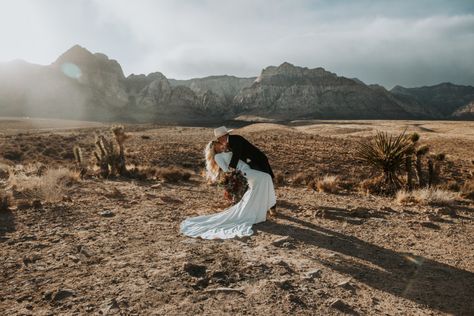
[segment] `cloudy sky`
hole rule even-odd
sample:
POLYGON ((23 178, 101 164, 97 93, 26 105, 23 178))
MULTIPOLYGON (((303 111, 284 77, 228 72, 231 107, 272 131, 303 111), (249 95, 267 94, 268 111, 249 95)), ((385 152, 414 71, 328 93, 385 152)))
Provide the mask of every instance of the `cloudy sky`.
POLYGON ((278 65, 285 61, 310 68, 321 67, 347 77, 356 77, 367 83, 378 83, 390 88, 398 84, 409 87, 435 84, 448 81, 459 84, 474 85, 474 0, 410 0, 406 1, 356 0, 165 0, 0 0, 0 61, 20 59, 39 64, 50 64, 63 52, 77 43, 93 52, 101 52, 121 62, 125 75, 160 71, 170 78, 181 79, 221 74, 241 76, 257 76, 263 68, 269 65, 278 65))

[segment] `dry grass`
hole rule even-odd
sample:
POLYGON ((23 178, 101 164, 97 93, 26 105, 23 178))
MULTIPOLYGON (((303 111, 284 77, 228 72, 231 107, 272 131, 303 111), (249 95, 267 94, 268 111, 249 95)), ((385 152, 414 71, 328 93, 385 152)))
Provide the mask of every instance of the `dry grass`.
POLYGON ((332 175, 326 175, 325 177, 321 179, 316 182, 316 187, 319 192, 333 193, 337 193, 340 188, 339 184, 340 182, 339 177, 332 175))
POLYGON ((276 172, 274 176, 274 183, 278 186, 282 186, 286 185, 286 180, 283 173, 279 172, 276 172))
POLYGON ((175 183, 181 181, 188 181, 192 175, 190 171, 174 166, 170 167, 162 168, 157 168, 156 171, 156 177, 161 179, 165 181, 166 182, 175 183))
POLYGON ((79 181, 79 174, 66 168, 50 169, 45 170, 43 174, 38 168, 35 175, 31 174, 31 167, 27 167, 22 170, 15 170, 11 172, 8 182, 10 187, 14 190, 15 194, 21 197, 34 200, 39 200, 47 202, 57 202, 62 200, 64 195, 67 193, 67 189, 79 181))
POLYGON ((300 172, 301 173, 297 173, 291 180, 291 184, 294 186, 309 185, 314 179, 312 175, 306 173, 300 172))
POLYGON ((359 187, 362 192, 366 194, 379 194, 381 191, 382 186, 383 188, 383 177, 377 177, 373 178, 370 178, 365 180, 360 183, 359 187))
POLYGON ((467 199, 469 199, 474 200, 474 180, 471 179, 471 180, 464 183, 460 190, 461 192, 461 196, 467 199))
POLYGON ((427 188, 423 189, 415 190, 410 192, 403 190, 398 191, 395 198, 396 202, 400 204, 404 204, 413 203, 423 205, 450 205, 454 203, 458 197, 456 193, 440 189, 427 188))
POLYGON ((7 211, 12 204, 13 198, 12 193, 2 189, 0 191, 0 211, 7 211))

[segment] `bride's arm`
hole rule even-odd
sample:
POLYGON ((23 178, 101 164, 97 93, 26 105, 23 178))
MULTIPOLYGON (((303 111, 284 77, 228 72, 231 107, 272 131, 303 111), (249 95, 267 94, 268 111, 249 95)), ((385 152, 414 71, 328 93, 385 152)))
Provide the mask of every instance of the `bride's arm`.
POLYGON ((227 161, 226 160, 224 155, 218 154, 214 156, 214 158, 219 167, 225 172, 228 172, 229 170, 229 162, 227 161))

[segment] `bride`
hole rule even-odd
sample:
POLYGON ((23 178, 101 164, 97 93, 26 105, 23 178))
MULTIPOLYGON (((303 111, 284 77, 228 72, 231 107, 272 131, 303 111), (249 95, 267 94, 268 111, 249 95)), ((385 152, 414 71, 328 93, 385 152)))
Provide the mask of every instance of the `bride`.
MULTIPOLYGON (((241 171, 247 180, 249 187, 240 201, 234 205, 217 214, 205 215, 187 219, 181 223, 180 230, 182 234, 192 237, 200 237, 204 239, 225 239, 253 235, 252 225, 266 220, 266 214, 268 209, 275 205, 276 199, 272 178, 269 174, 256 170, 250 168, 248 164, 239 159, 236 169, 241 171)), ((216 181, 221 170, 225 172, 229 172, 229 166, 232 156, 232 152, 226 150, 225 146, 216 141, 211 141, 206 147, 205 151, 206 167, 206 178, 212 182, 216 181)))

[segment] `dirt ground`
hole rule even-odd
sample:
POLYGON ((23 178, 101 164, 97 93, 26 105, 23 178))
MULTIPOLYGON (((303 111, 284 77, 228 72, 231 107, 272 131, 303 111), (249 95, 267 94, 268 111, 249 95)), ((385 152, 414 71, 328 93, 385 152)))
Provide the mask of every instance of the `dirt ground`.
MULTIPOLYGON (((442 170, 443 180, 461 184, 471 179, 474 144, 474 122, 376 121, 310 121, 281 125, 270 123, 253 124, 235 130, 262 149, 268 156, 274 171, 283 175, 287 183, 277 186, 278 215, 254 226, 254 235, 248 238, 225 240, 204 240, 188 238, 179 234, 179 223, 186 217, 217 212, 225 208, 222 188, 208 184, 200 175, 204 166, 202 150, 212 135, 212 128, 141 125, 125 126, 131 137, 126 144, 126 155, 129 163, 141 166, 165 167, 176 166, 194 172, 190 180, 173 183, 158 180, 102 179, 90 177, 75 184, 61 202, 10 208, 0 212, 0 315, 81 315, 85 314, 162 315, 474 315, 474 201, 460 198, 449 206, 399 205, 394 198, 366 195, 357 189, 361 181, 375 175, 374 171, 354 158, 357 142, 374 135, 376 130, 392 132, 415 131, 421 135, 421 143, 429 145, 432 152, 446 152, 447 160, 442 170), (312 176, 337 175, 344 184, 336 194, 322 193, 290 181, 299 173, 312 176)), ((40 162, 51 167, 60 166, 74 168, 73 144, 81 145, 88 160, 93 164, 94 132, 107 130, 109 125, 96 123, 70 125, 66 122, 36 125, 33 119, 26 129, 24 120, 0 119, 0 162, 10 166, 40 162)), ((0 186, 7 186, 4 178, 0 186)))

